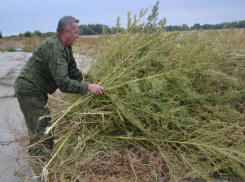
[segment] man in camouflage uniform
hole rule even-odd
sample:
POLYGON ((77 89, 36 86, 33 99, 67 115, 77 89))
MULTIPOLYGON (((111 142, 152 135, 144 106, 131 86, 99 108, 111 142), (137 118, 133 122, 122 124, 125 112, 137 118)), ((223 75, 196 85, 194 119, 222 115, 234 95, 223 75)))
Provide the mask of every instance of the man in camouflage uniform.
MULTIPOLYGON (((51 118, 47 118, 39 120, 39 117, 49 113, 49 111, 46 107, 48 97, 47 94, 52 94, 58 87, 62 92, 80 94, 84 95, 89 91, 96 95, 101 95, 103 89, 100 85, 81 82, 83 79, 83 75, 78 69, 73 55, 71 45, 72 47, 74 41, 79 37, 78 32, 79 31, 78 22, 80 21, 71 16, 65 16, 60 19, 58 24, 57 33, 54 35, 48 38, 37 47, 36 47, 26 65, 22 69, 14 84, 15 91, 19 102, 20 107, 24 115, 25 121, 30 135, 35 137, 30 137, 30 145, 38 141, 43 134, 46 127, 50 124, 51 118)), ((29 148, 29 154, 35 156, 44 154, 43 145, 48 149, 52 149, 53 145, 53 140, 45 140, 42 144, 29 148)))

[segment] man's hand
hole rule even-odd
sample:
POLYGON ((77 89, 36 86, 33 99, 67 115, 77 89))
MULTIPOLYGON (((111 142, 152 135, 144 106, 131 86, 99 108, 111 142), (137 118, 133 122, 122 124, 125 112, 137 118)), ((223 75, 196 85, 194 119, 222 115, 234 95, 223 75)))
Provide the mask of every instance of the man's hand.
POLYGON ((89 84, 88 87, 88 91, 89 91, 95 95, 102 95, 102 92, 104 88, 101 86, 97 84, 89 84))

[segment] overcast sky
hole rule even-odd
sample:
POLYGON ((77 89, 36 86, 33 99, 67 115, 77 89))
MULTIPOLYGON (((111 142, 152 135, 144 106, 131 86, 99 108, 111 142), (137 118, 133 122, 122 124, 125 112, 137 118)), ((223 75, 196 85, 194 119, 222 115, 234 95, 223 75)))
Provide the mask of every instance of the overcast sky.
MULTIPOLYGON (((80 20, 80 24, 96 24, 98 23, 107 25, 111 27, 116 25, 116 19, 119 15, 122 19, 123 26, 125 26, 127 21, 127 12, 132 12, 132 14, 138 14, 142 8, 149 8, 148 14, 153 6, 157 0, 41 0, 0 0, 0 31, 5 35, 17 35, 26 31, 33 31, 38 30, 42 32, 55 31, 57 27, 58 21, 62 16, 71 15, 80 20)), ((167 25, 181 25, 185 23, 192 27, 195 23, 206 24, 214 24, 218 23, 245 20, 245 0, 160 0, 159 11, 159 18, 163 18, 166 17, 167 21, 167 25)))

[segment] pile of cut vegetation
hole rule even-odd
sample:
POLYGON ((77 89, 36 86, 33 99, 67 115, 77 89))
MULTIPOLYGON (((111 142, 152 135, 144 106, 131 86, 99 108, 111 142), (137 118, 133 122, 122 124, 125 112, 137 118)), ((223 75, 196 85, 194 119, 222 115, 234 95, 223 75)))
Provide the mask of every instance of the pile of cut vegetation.
POLYGON ((103 96, 96 96, 89 94, 85 96, 69 95, 62 101, 63 109, 57 112, 52 126, 46 132, 54 128, 55 133, 60 133, 51 160, 44 166, 42 177, 50 181, 148 181, 190 181, 195 178, 210 180, 216 175, 224 180, 233 176, 245 180, 245 56, 245 30, 198 31, 166 33, 159 25, 149 25, 139 22, 144 13, 142 11, 140 17, 132 19, 128 15, 128 28, 121 31, 118 25, 117 34, 109 36, 105 33, 101 39, 100 49, 90 70, 91 78, 90 83, 99 83, 105 88, 103 96))

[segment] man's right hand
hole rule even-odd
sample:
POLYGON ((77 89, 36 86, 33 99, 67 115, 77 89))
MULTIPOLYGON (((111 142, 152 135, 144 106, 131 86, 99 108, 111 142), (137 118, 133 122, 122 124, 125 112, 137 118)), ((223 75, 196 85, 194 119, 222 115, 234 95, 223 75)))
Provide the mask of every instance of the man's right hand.
POLYGON ((88 91, 89 91, 95 95, 102 95, 103 93, 102 92, 104 88, 98 84, 89 84, 88 87, 88 91))

